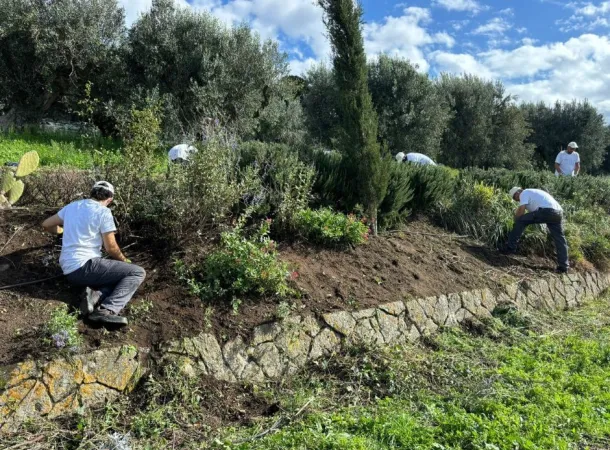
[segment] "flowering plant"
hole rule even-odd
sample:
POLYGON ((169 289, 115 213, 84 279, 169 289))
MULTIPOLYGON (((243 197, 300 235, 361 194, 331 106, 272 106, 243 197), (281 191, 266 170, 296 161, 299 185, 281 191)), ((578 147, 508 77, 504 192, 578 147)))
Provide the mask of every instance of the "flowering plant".
POLYGON ((82 338, 79 333, 77 325, 78 319, 75 314, 70 314, 66 306, 55 308, 52 313, 49 320, 45 325, 44 329, 45 335, 44 341, 48 344, 58 349, 68 349, 75 352, 82 343, 82 338))

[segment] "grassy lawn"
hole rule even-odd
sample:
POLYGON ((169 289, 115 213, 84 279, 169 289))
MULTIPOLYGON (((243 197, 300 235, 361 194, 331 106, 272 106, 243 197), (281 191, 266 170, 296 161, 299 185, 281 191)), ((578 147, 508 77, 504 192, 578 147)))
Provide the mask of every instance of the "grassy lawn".
POLYGON ((280 399, 286 418, 277 431, 262 438, 240 444, 230 443, 247 440, 272 426, 270 421, 247 431, 236 429, 225 435, 219 447, 239 449, 491 449, 604 449, 610 447, 610 317, 606 303, 599 303, 577 311, 554 316, 542 315, 527 317, 512 312, 472 332, 448 330, 421 346, 397 349, 383 353, 356 350, 347 358, 319 363, 312 374, 303 376, 277 392, 266 394, 280 399), (305 403, 307 408, 297 415, 305 403))
POLYGON ((118 151, 120 146, 119 142, 108 138, 80 136, 73 133, 60 133, 30 131, 26 132, 6 132, 0 133, 0 163, 18 161, 21 155, 28 151, 37 150, 42 166, 50 166, 65 165, 77 168, 86 169, 92 167, 96 157, 118 151))

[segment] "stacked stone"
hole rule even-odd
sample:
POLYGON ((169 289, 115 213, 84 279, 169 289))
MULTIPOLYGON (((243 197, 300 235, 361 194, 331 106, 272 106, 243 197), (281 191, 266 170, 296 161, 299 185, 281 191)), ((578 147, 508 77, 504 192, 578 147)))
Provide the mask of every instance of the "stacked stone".
MULTIPOLYGON (((209 332, 170 343, 161 351, 160 364, 175 363, 186 376, 206 375, 228 382, 262 383, 291 375, 310 361, 325 357, 353 345, 381 346, 398 345, 415 341, 421 336, 436 332, 439 328, 457 326, 467 320, 489 318, 497 305, 511 305, 519 309, 562 310, 579 306, 587 299, 596 297, 610 286, 610 274, 588 273, 554 276, 505 285, 496 291, 486 289, 422 298, 412 298, 381 305, 377 307, 353 312, 340 311, 323 314, 320 318, 295 316, 280 321, 263 324, 255 328, 249 341, 240 336, 223 343, 209 332)), ((5 368, 5 378, 0 368, 0 429, 8 429, 28 418, 39 416, 56 417, 81 406, 92 406, 127 392, 145 371, 141 356, 147 352, 125 347, 45 363, 25 362, 9 370, 5 368)))

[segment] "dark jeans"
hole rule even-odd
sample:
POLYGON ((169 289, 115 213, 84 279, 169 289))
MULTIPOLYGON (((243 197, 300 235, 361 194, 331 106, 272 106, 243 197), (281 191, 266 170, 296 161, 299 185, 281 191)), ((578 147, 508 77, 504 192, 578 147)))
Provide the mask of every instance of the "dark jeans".
POLYGON ((566 269, 569 267, 568 256, 568 248, 566 239, 564 234, 563 221, 563 215, 561 211, 548 208, 541 208, 533 212, 527 213, 515 220, 514 226, 508 238, 507 247, 514 252, 517 248, 517 244, 525 229, 528 225, 535 224, 546 224, 551 234, 554 241, 557 255, 557 263, 559 268, 566 269))
POLYGON ((88 287, 95 291, 98 291, 101 299, 100 306, 112 311, 118 313, 125 307, 145 278, 146 274, 144 269, 136 265, 119 261, 99 258, 93 258, 87 262, 84 266, 66 276, 67 280, 71 283, 79 286, 88 287))

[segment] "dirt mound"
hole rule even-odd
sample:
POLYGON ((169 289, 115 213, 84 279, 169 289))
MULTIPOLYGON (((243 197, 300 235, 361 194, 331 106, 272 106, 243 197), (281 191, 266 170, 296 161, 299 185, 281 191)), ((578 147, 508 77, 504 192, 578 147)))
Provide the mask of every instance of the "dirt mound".
MULTIPOLYGON (((207 330, 225 338, 238 334, 248 334, 254 326, 290 312, 303 313, 308 311, 318 314, 338 309, 358 309, 409 297, 423 297, 484 287, 490 287, 514 277, 522 278, 553 267, 553 263, 542 259, 506 258, 472 241, 452 235, 425 222, 413 222, 405 232, 384 235, 373 239, 366 245, 344 251, 314 248, 299 244, 280 246, 282 256, 299 275, 294 282, 302 296, 279 304, 276 299, 245 300, 235 315, 230 306, 222 302, 203 303, 191 295, 175 278, 170 264, 145 243, 134 240, 122 243, 131 259, 145 268, 148 274, 145 284, 127 309, 130 325, 120 331, 110 331, 81 322, 80 327, 87 348, 127 344, 150 348, 161 342, 207 330)), ((62 303, 76 304, 76 293, 63 278, 57 263, 61 247, 58 239, 42 232, 39 224, 51 211, 5 210, 0 221, 0 364, 9 364, 29 358, 43 357, 53 351, 41 342, 42 330, 53 308, 62 303), (23 286, 5 287, 38 280, 47 280, 23 286)))

